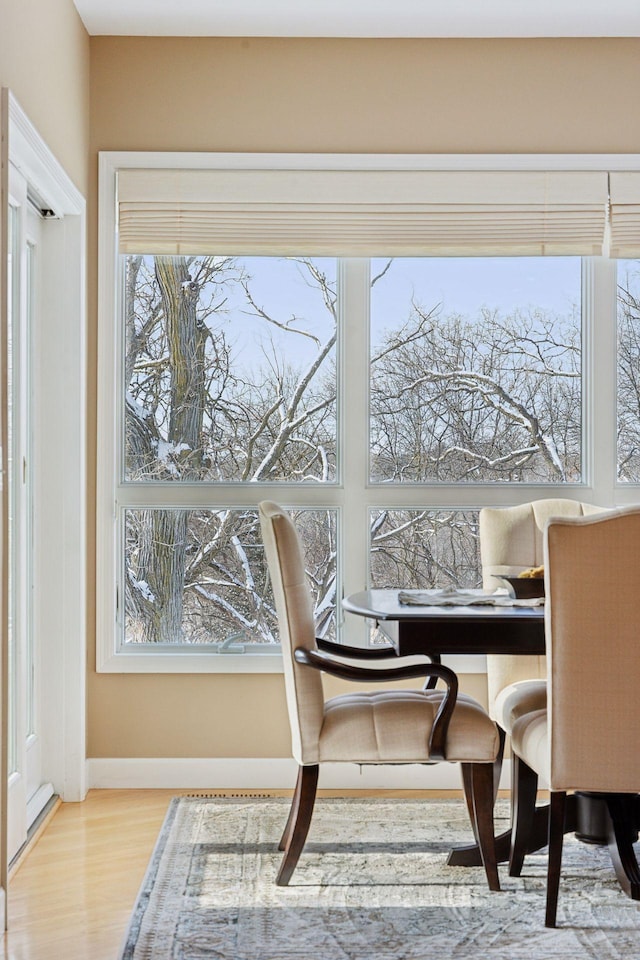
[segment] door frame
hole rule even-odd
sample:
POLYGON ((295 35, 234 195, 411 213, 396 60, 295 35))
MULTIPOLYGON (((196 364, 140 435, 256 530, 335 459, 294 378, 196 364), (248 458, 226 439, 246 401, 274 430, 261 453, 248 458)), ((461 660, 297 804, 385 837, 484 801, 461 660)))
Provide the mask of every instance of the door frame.
MULTIPOLYGON (((51 736, 47 745, 46 776, 64 801, 80 801, 86 796, 86 560, 86 466, 86 202, 8 89, 1 89, 2 147, 0 266, 0 401, 1 436, 6 450, 6 292, 8 171, 10 163, 20 171, 43 207, 52 212, 46 227, 51 236, 43 272, 43 287, 47 292, 33 354, 34 393, 40 397, 34 407, 34 524, 39 526, 33 576, 38 589, 34 605, 34 630, 47 640, 42 644, 43 668, 48 682, 43 704, 43 723, 51 736)), ((7 678, 7 568, 6 537, 2 537, 0 585, 1 696, 0 779, 0 883, 6 890, 7 678)), ((2 530, 6 530, 8 511, 6 463, 2 461, 2 530)))

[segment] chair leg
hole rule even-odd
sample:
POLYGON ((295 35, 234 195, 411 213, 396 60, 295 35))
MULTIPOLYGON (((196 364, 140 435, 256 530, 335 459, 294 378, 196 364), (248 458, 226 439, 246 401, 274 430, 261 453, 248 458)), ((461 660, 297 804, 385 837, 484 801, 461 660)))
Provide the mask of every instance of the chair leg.
POLYGON ((293 829, 294 819, 294 812, 299 804, 300 793, 302 788, 303 771, 304 767, 299 764, 296 784, 289 810, 288 816, 278 847, 279 851, 285 851, 291 833, 293 829))
POLYGON ((473 764, 469 762, 465 763, 460 764, 464 794, 469 817, 476 842, 478 841, 477 828, 475 820, 475 813, 473 799, 473 764))
POLYGON ((534 825, 538 779, 537 774, 520 758, 513 753, 512 764, 511 821, 511 846, 509 862, 509 876, 520 876, 524 861, 525 855, 528 849, 534 825))
MULTIPOLYGON (((468 762, 460 764, 465 798, 470 820, 476 841, 478 840, 473 803, 473 796, 472 773, 473 764, 468 762)), ((506 733, 498 726, 498 730, 500 742, 498 754, 492 766, 493 784, 493 793, 494 807, 497 797, 502 767, 506 733)))
POLYGON ((556 927, 556 919, 563 845, 566 799, 566 792, 552 791, 550 796, 549 819, 549 844, 545 927, 556 927))
POLYGON ((500 888, 496 856, 493 809, 494 805, 494 792, 493 765, 489 763, 470 763, 473 804, 473 823, 488 883, 489 889, 498 892, 500 888))
POLYGON ((312 817, 318 781, 319 765, 300 766, 297 782, 290 813, 281 842, 285 842, 285 850, 282 862, 276 880, 277 886, 287 886, 294 871, 304 846, 312 817))
POLYGON ((499 747, 498 754, 493 765, 494 789, 494 805, 497 798, 503 764, 506 736, 506 732, 498 725, 499 743, 499 747))

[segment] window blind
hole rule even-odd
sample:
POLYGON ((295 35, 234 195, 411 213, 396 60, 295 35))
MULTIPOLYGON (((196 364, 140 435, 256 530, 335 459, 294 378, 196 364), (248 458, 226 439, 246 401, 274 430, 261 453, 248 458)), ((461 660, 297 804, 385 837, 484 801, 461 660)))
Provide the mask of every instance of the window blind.
POLYGON ((640 171, 623 171, 610 173, 610 214, 611 228, 610 251, 612 257, 631 258, 640 257, 640 171))
POLYGON ((506 171, 214 169, 125 169, 119 170, 117 187, 119 248, 123 253, 250 255, 414 256, 527 255, 600 255, 603 251, 607 220, 608 184, 606 171, 506 171))

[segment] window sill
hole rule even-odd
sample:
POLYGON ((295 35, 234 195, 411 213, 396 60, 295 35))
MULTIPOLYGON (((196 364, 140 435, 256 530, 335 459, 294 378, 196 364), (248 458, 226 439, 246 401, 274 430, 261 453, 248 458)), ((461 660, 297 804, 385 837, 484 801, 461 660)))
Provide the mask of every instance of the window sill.
POLYGON ((170 651, 136 652, 126 650, 103 658, 96 666, 97 673, 116 673, 189 674, 193 673, 204 674, 214 673, 221 674, 250 674, 283 673, 282 655, 278 652, 272 652, 260 654, 225 654, 202 652, 170 651))
MULTIPOLYGON (((176 651, 138 653, 127 651, 106 657, 96 667, 97 673, 138 674, 142 673, 157 674, 263 674, 268 673, 283 674, 282 655, 278 652, 267 652, 260 654, 228 654, 176 651)), ((460 674, 486 674, 486 658, 481 655, 457 655, 444 657, 443 662, 460 674)))

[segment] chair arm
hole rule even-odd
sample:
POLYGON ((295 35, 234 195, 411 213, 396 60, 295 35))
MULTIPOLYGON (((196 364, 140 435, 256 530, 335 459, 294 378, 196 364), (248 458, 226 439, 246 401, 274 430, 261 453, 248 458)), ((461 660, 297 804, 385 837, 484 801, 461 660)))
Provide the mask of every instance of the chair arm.
POLYGON ((402 665, 380 669, 371 669, 342 662, 321 651, 298 648, 294 652, 294 657, 297 662, 345 680, 356 682, 384 682, 430 676, 434 676, 444 681, 446 690, 434 720, 429 739, 429 755, 435 760, 446 760, 445 749, 449 723, 456 703, 458 691, 458 677, 449 667, 434 663, 402 665))
POLYGON ((316 638, 316 642, 317 646, 320 651, 351 659, 375 660, 386 659, 398 659, 398 656, 392 646, 383 646, 372 648, 354 647, 321 638, 316 638))

